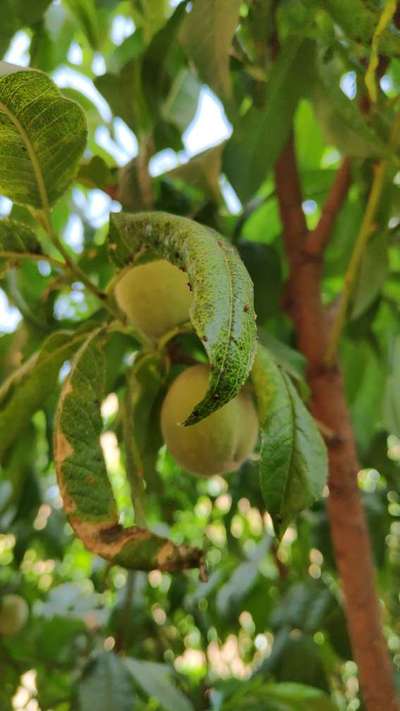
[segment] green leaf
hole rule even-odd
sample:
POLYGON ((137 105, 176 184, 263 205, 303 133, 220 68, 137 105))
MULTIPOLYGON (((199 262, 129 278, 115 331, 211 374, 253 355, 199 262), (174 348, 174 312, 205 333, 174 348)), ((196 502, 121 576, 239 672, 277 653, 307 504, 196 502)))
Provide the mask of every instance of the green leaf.
POLYGON ((102 652, 88 662, 84 670, 78 689, 80 711, 111 711, 133 711, 136 697, 130 677, 122 660, 112 652, 102 652))
POLYGON ((154 472, 158 451, 162 444, 162 438, 159 423, 154 421, 154 407, 158 397, 165 377, 162 357, 158 354, 146 354, 136 357, 135 364, 135 374, 132 380, 133 400, 132 404, 133 418, 133 436, 141 455, 144 476, 148 483, 154 479, 154 472), (154 446, 157 442, 158 447, 154 446))
POLYGON ((131 264, 148 251, 150 260, 161 256, 187 272, 193 295, 190 318, 196 332, 202 342, 207 353, 212 371, 208 390, 203 400, 196 406, 186 422, 187 425, 200 421, 234 397, 245 382, 250 372, 254 355, 256 335, 252 282, 235 249, 214 231, 193 221, 165 213, 160 212, 132 214, 116 213, 111 215, 108 245, 111 258, 120 268, 131 264))
POLYGON ((351 318, 357 318, 363 314, 370 306, 378 296, 386 280, 389 268, 388 251, 387 241, 382 233, 379 233, 369 240, 367 247, 362 259, 353 296, 353 303, 351 313, 351 318))
POLYGON ((231 87, 229 71, 230 52, 233 37, 239 20, 240 0, 193 0, 192 9, 185 19, 180 34, 181 41, 188 55, 192 59, 198 70, 201 79, 211 87, 221 98, 229 99, 231 94, 231 87))
POLYGON ((225 171, 239 197, 243 202, 252 197, 273 167, 289 135, 295 110, 299 100, 309 89, 310 73, 314 60, 314 44, 301 36, 287 38, 272 68, 267 88, 266 108, 260 109, 252 106, 237 126, 225 149, 223 162, 225 171))
POLYGON ((391 368, 387 380, 385 389, 383 415, 385 427, 389 433, 394 434, 400 438, 400 337, 397 337, 393 344, 391 356, 391 368))
POLYGON ((325 446, 313 419, 303 403, 290 380, 278 367, 266 349, 260 345, 257 352, 252 373, 252 378, 257 400, 262 434, 260 470, 261 488, 267 509, 273 520, 277 534, 281 534, 293 516, 310 505, 320 497, 327 477, 327 459, 325 446))
POLYGON ((336 706, 332 703, 324 692, 318 689, 298 683, 284 682, 286 683, 273 684, 266 686, 266 697, 271 703, 276 702, 281 705, 278 707, 283 711, 337 711, 336 706))
POLYGON ((45 209, 62 195, 74 177, 78 166, 78 162, 86 143, 86 128, 84 115, 78 104, 63 97, 62 93, 45 74, 36 70, 21 70, 1 61, 0 66, 0 193, 19 203, 45 209))
POLYGON ((120 116, 131 129, 137 133, 146 132, 152 126, 153 120, 149 112, 149 108, 143 94, 141 76, 141 66, 139 60, 133 59, 128 62, 117 72, 111 73, 107 73, 98 77, 93 81, 98 90, 104 97, 110 106, 114 115, 120 116))
POLYGON ((34 413, 43 405, 46 400, 54 391, 57 385, 59 371, 63 362, 67 360, 82 341, 83 335, 65 331, 61 331, 53 334, 44 341, 40 351, 36 353, 27 361, 4 382, 0 390, 0 461, 11 444, 26 427, 34 413))
POLYGON ((219 182, 221 171, 221 161, 223 148, 224 144, 221 143, 194 156, 187 162, 177 167, 165 174, 167 178, 177 179, 185 185, 190 185, 208 194, 218 203, 221 197, 219 182))
POLYGON ((248 241, 243 241, 238 244, 239 253, 253 281, 255 294, 255 309, 259 324, 264 322, 268 318, 275 315, 279 312, 282 287, 282 275, 281 260, 277 251, 273 246, 269 245, 253 243, 248 241))
POLYGON ((29 226, 16 220, 6 218, 0 221, 0 274, 5 264, 18 262, 18 258, 30 256, 36 258, 43 253, 42 248, 33 231, 29 226))
POLYGON ((99 8, 96 8, 95 0, 64 0, 65 5, 69 8, 74 17, 80 24, 92 48, 96 51, 100 49, 102 42, 102 29, 100 23, 100 17, 99 8))
POLYGON ((131 658, 124 658, 125 665, 135 681, 150 698, 156 699, 164 711, 194 711, 194 707, 187 697, 178 689, 172 681, 170 671, 166 665, 153 662, 131 658))
POLYGON ((388 156, 388 151, 384 143, 372 126, 368 124, 357 102, 351 100, 344 94, 339 85, 340 77, 333 62, 327 63, 319 58, 318 77, 311 87, 311 96, 317 118, 327 141, 338 148, 344 155, 359 158, 388 156))
POLYGON ((177 41, 177 34, 184 16, 187 0, 183 1, 177 7, 167 22, 154 36, 143 56, 142 69, 142 78, 143 92, 152 111, 155 115, 159 114, 163 102, 167 97, 176 79, 177 71, 175 56, 177 41))
MULTIPOLYGON (((376 10, 371 7, 371 3, 367 3, 362 0, 354 0, 350 3, 346 3, 341 0, 324 0, 323 4, 336 23, 341 27, 348 36, 357 43, 358 50, 368 55, 370 44, 374 33, 378 24, 380 15, 380 6, 378 5, 376 10)), ((393 32, 390 28, 386 28, 380 36, 379 47, 381 54, 392 55, 397 56, 400 50, 400 39, 397 33, 393 32)))
POLYGON ((149 41, 152 37, 163 25, 169 9, 167 0, 131 0, 132 10, 133 17, 136 25, 143 28, 146 40, 149 41))
POLYGON ((134 527, 124 528, 120 525, 116 504, 108 477, 100 440, 102 425, 100 406, 105 394, 105 377, 104 332, 101 328, 89 336, 74 358, 70 373, 64 384, 57 410, 55 430, 55 459, 57 476, 65 510, 73 529, 89 550, 106 559, 127 568, 143 570, 157 569, 170 571, 199 566, 201 562, 201 551, 184 545, 176 546, 172 542, 157 536, 147 529, 134 527))
POLYGON ((201 86, 194 74, 186 69, 182 69, 176 76, 172 84, 169 92, 162 106, 161 114, 164 120, 177 126, 180 131, 184 132, 194 118, 196 113, 200 92, 201 86))

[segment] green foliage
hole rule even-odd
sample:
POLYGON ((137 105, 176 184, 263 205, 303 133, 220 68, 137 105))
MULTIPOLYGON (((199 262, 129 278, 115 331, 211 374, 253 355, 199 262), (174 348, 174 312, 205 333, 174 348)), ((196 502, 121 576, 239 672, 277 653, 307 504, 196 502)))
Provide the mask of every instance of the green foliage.
POLYGON ((17 71, 16 68, 3 62, 0 67, 0 113, 1 117, 0 132, 1 149, 0 192, 16 202, 44 209, 63 194, 76 173, 77 165, 85 145, 86 130, 83 112, 77 104, 64 98, 59 90, 44 73, 33 71, 17 71))
MULTIPOLYGON (((41 711, 345 711, 362 708, 323 492, 328 467, 318 424, 310 415, 309 364, 298 349, 291 315, 301 307, 286 290, 288 266, 272 169, 292 132, 308 228, 316 227, 342 159, 351 157, 351 186, 333 227, 322 270, 322 299, 334 318, 378 161, 387 160, 384 186, 351 295, 349 312, 340 345, 340 362, 362 470, 357 476, 371 536, 377 583, 394 667, 399 672, 400 414, 398 151, 390 143, 400 87, 398 18, 377 25, 390 4, 359 0, 297 0, 293 2, 181 0, 2 0, 0 32, 0 208, 0 601, 20 597, 30 614, 14 635, 0 630, 0 710, 10 711, 31 701, 41 711), (171 382, 187 367, 206 362, 213 368, 209 392, 190 421, 194 422, 233 398, 247 380, 259 410, 260 438, 253 456, 227 478, 196 479, 180 468, 162 441, 160 409, 171 382), (183 269, 194 293, 190 322, 152 343, 129 324, 115 302, 113 290, 124 269, 162 257, 183 269), (215 97, 213 109, 224 113, 225 134, 214 135, 214 114, 203 115, 215 97), (199 116, 206 124, 197 150, 192 130, 199 116), (366 79, 372 102, 368 109, 366 79)), ((321 426, 325 440, 340 448, 333 432, 321 426)))

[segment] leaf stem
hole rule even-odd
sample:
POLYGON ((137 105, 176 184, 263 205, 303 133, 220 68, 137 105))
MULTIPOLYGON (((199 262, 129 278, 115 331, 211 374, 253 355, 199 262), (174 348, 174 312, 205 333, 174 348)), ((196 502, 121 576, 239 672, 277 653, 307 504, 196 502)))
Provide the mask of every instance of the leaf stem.
POLYGON ((16 262, 21 259, 30 259, 36 261, 46 261, 53 266, 59 269, 64 270, 65 268, 65 264, 59 260, 50 256, 46 254, 22 253, 13 251, 5 250, 6 251, 0 250, 0 258, 11 259, 15 260, 16 262))
MULTIPOLYGON (((353 251, 344 280, 344 284, 336 317, 332 327, 324 358, 325 362, 328 366, 334 364, 342 332, 344 328, 350 302, 356 283, 362 259, 369 240, 375 229, 375 218, 385 184, 386 172, 390 161, 386 159, 379 162, 375 168, 371 189, 363 219, 356 240, 353 251)), ((391 133, 390 146, 396 145, 400 126, 400 114, 397 114, 391 133)))

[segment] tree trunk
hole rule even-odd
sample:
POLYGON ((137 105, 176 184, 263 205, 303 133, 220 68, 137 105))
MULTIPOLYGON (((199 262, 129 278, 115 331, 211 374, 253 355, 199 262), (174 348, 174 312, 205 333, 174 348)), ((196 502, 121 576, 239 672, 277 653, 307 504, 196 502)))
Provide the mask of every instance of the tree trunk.
POLYGON ((329 318, 322 304, 320 287, 323 261, 323 252, 337 212, 346 194, 346 183, 349 179, 348 170, 340 172, 328 198, 320 223, 314 232, 309 234, 302 209, 302 197, 295 157, 293 139, 289 140, 276 165, 276 186, 284 235, 285 246, 290 268, 288 288, 288 309, 294 321, 298 345, 308 361, 308 380, 312 394, 312 410, 315 417, 336 434, 328 444, 330 465, 328 509, 332 539, 338 571, 341 577, 349 630, 354 657, 358 666, 361 690, 368 711, 398 711, 392 667, 381 625, 379 603, 375 586, 375 576, 366 521, 357 484, 357 473, 360 468, 341 374, 338 362, 330 367, 325 366, 324 357, 329 329, 329 318))

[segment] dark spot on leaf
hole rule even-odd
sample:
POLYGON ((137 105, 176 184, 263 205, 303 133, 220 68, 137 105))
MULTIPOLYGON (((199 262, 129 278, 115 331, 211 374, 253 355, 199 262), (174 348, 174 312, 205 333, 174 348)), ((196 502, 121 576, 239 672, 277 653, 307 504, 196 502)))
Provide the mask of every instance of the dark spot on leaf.
POLYGON ((246 304, 244 305, 244 309, 243 309, 246 314, 248 312, 250 307, 248 306, 250 305, 246 304))

